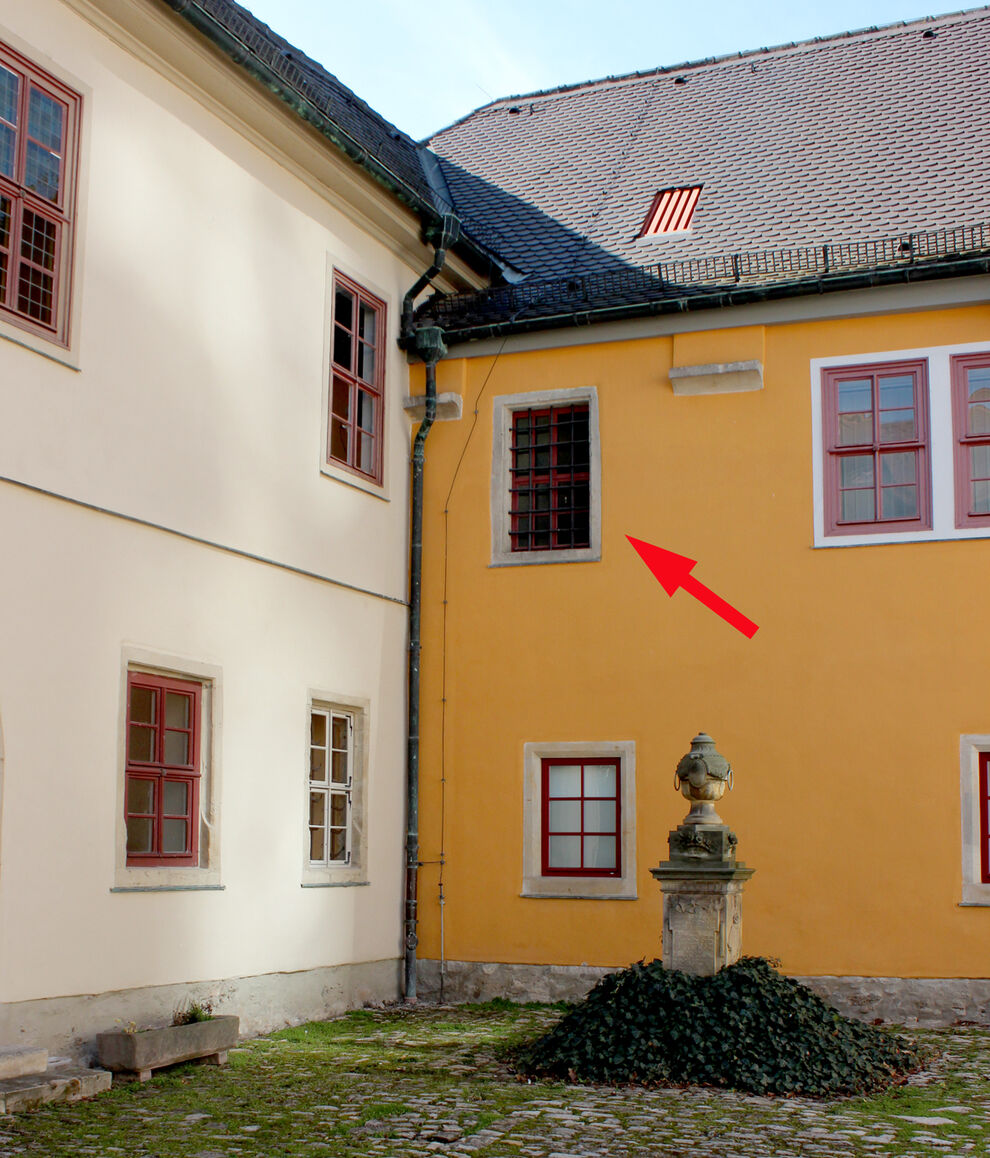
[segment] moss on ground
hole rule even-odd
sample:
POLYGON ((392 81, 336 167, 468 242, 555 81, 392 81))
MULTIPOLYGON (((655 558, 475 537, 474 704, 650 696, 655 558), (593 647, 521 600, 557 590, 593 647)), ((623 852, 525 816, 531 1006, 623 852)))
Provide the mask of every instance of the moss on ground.
POLYGON ((497 1155, 558 1152, 658 1158, 702 1148, 712 1156, 803 1155, 808 1141, 845 1156, 990 1153, 990 1090, 985 1063, 990 1034, 976 1028, 920 1036, 942 1054, 931 1070, 880 1097, 838 1100, 773 1099, 702 1089, 620 1089, 519 1081, 509 1070, 503 1054, 559 1020, 561 1009, 500 1005, 360 1012, 333 1021, 299 1026, 247 1043, 232 1053, 228 1068, 181 1066, 161 1073, 144 1085, 121 1085, 93 1100, 0 1121, 0 1158, 16 1155, 72 1156, 125 1154, 130 1158, 324 1158, 415 1156, 431 1153, 497 1155), (907 1118, 943 1118, 952 1126, 930 1127, 907 1118))

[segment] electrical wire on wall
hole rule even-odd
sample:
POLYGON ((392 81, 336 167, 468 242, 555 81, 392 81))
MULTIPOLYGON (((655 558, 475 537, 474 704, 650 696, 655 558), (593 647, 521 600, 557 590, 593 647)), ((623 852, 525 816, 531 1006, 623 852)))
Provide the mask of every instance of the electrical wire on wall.
POLYGON ((444 878, 446 862, 446 828, 445 805, 446 781, 447 637, 449 516, 449 506, 456 482, 468 449, 476 430, 480 415, 479 406, 508 340, 506 335, 499 347, 474 400, 473 417, 453 473, 443 508, 441 674, 440 799, 440 843, 438 897, 440 909, 440 1002, 444 1000, 446 958, 445 951, 445 907, 444 878))

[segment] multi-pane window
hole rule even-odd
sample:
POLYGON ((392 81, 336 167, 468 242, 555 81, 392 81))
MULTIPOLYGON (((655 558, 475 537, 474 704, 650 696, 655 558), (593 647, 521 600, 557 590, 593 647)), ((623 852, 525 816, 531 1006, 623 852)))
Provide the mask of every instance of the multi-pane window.
POLYGON ((951 361, 952 370, 955 440, 956 511, 956 527, 990 526, 990 353, 955 356, 951 361))
POLYGON ((930 488, 928 454, 928 396, 926 362, 917 361, 842 368, 824 371, 823 410, 826 458, 825 467, 826 532, 831 534, 930 528, 930 488))
POLYGON ((542 763, 542 871, 544 875, 588 876, 621 876, 620 833, 620 759, 543 758, 542 763))
POLYGON ((383 395, 385 349, 385 303, 342 275, 336 274, 334 281, 334 299, 331 352, 331 371, 327 451, 329 459, 377 482, 382 480, 383 395))
POLYGON ((990 883, 990 752, 984 751, 979 753, 979 790, 981 869, 981 883, 990 883))
POLYGON ((80 97, 4 45, 0 43, 0 316, 65 342, 68 334, 68 285, 80 97))
POLYGON ((587 403, 516 411, 512 414, 510 480, 510 539, 513 552, 582 548, 590 545, 590 461, 589 408, 587 403))
POLYGON ((309 766, 309 862, 313 865, 338 865, 350 863, 352 850, 351 827, 354 745, 354 715, 329 708, 314 707, 311 711, 309 766))
POLYGON ((167 866, 196 865, 198 860, 201 718, 202 685, 196 682, 129 671, 127 690, 126 782, 125 796, 126 852, 128 866, 167 866))

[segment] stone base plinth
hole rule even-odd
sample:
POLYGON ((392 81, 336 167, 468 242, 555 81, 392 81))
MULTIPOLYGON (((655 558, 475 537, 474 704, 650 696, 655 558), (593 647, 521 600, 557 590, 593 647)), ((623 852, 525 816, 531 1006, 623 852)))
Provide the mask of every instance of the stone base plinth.
POLYGON ((663 894, 662 958, 664 967, 707 977, 739 959, 742 947, 742 887, 752 870, 742 869, 717 879, 703 879, 696 875, 679 877, 658 868, 652 872, 660 881, 663 894))

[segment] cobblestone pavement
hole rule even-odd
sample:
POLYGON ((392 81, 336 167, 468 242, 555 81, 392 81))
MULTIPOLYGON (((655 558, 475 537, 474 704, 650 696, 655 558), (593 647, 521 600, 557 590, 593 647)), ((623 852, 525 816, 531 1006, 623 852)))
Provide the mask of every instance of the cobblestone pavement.
POLYGON ((453 1158, 701 1158, 860 1156, 990 1155, 990 1030, 974 1027, 916 1034, 937 1055, 926 1070, 877 1098, 824 1101, 760 1097, 709 1089, 652 1089, 571 1086, 517 1081, 499 1057, 499 1047, 535 1033, 560 1014, 545 1008, 476 1007, 360 1012, 332 1022, 299 1027, 245 1044, 234 1053, 230 1068, 178 1067, 144 1085, 126 1084, 92 1101, 0 1120, 0 1158, 24 1154, 64 1157, 125 1154, 137 1158, 225 1158, 229 1156, 449 1156, 453 1158))

